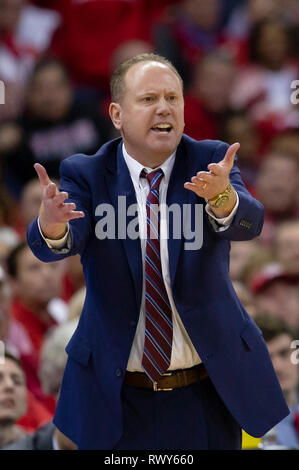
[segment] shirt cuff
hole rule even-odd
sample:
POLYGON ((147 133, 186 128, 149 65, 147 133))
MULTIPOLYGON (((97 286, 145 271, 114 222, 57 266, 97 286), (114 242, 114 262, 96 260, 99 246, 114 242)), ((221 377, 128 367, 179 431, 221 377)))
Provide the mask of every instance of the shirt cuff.
POLYGON ((60 239, 53 240, 45 237, 42 232, 39 221, 39 217, 37 220, 39 231, 42 237, 50 249, 59 249, 67 247, 67 243, 69 234, 69 223, 67 223, 67 231, 65 235, 60 239))
POLYGON ((231 223, 237 211, 239 204, 239 197, 237 191, 236 193, 236 202, 234 207, 230 214, 226 217, 222 218, 218 218, 212 211, 208 203, 206 204, 205 209, 210 218, 217 222, 218 225, 219 226, 214 228, 222 229, 222 231, 224 227, 226 230, 231 223), (221 227, 219 227, 220 224, 221 227))

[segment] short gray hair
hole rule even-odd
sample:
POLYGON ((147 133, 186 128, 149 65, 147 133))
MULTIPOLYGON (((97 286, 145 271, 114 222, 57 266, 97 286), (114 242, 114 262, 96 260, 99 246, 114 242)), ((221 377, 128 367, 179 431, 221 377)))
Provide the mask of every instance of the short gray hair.
POLYGON ((177 70, 173 64, 169 60, 162 56, 154 53, 142 53, 128 59, 121 63, 119 67, 113 73, 110 81, 110 85, 111 97, 112 101, 118 103, 122 100, 124 92, 125 86, 125 77, 129 69, 136 64, 143 62, 157 62, 166 65, 179 79, 183 90, 183 82, 182 78, 177 70))

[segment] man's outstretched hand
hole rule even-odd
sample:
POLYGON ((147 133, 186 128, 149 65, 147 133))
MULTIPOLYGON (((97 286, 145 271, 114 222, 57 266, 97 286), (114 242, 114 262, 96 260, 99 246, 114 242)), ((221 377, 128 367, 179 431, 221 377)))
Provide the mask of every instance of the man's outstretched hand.
POLYGON ((76 205, 73 203, 67 203, 63 202, 68 198, 68 193, 59 191, 55 183, 51 181, 45 168, 41 164, 37 163, 34 166, 37 173, 42 189, 42 201, 39 212, 39 219, 40 227, 45 237, 51 239, 60 239, 65 235, 67 228, 67 222, 73 219, 84 217, 84 213, 81 211, 76 211, 76 205))
MULTIPOLYGON (((208 200, 210 200, 225 190, 230 181, 230 172, 233 166, 236 153, 240 147, 240 143, 235 143, 229 147, 223 159, 217 163, 212 163, 208 165, 208 171, 201 171, 191 178, 191 182, 186 182, 184 185, 185 188, 194 192, 199 196, 208 200)), ((234 189, 226 206, 221 209, 217 209, 213 208, 213 212, 219 217, 224 217, 230 213, 236 202, 236 195, 234 189)))

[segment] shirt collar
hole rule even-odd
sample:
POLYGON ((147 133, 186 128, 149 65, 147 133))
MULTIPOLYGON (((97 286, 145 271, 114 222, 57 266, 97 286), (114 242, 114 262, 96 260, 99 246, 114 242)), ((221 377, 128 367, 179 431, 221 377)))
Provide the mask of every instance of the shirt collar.
POLYGON ((133 183, 139 185, 140 174, 143 169, 150 173, 160 167, 163 171, 166 185, 168 184, 170 177, 171 173, 175 160, 176 151, 167 158, 163 163, 163 164, 156 168, 152 168, 146 167, 130 156, 126 150, 124 143, 123 142, 122 149, 124 158, 129 170, 133 183))

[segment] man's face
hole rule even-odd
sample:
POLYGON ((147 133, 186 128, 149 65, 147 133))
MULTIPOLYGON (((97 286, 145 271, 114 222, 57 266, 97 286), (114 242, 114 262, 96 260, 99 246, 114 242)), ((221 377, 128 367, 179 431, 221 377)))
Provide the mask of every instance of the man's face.
POLYGON ((72 92, 70 84, 63 70, 57 65, 52 64, 39 71, 34 78, 28 92, 28 107, 32 115, 38 118, 53 121, 63 119, 70 108, 72 99, 72 92))
POLYGON ((15 285, 15 292, 28 307, 43 307, 53 298, 58 296, 61 288, 61 278, 63 271, 61 263, 44 263, 35 257, 29 248, 27 247, 18 254, 17 263, 17 277, 14 283, 15 285))
POLYGON ((278 155, 270 155, 263 163, 258 175, 256 189, 258 199, 263 203, 266 209, 275 213, 280 214, 293 208, 298 189, 298 165, 294 160, 278 155))
POLYGON ((299 274, 299 222, 285 226, 278 229, 275 239, 275 249, 277 256, 282 263, 284 263, 288 271, 299 274))
POLYGON ((281 386, 283 393, 286 394, 292 392, 296 388, 298 381, 298 365, 292 363, 291 358, 291 353, 295 350, 290 347, 291 346, 292 338, 288 334, 284 333, 278 336, 267 342, 267 345, 272 362, 281 386))
POLYGON ((173 71, 163 64, 155 62, 141 62, 131 67, 125 77, 125 89, 123 98, 120 103, 112 104, 110 108, 110 115, 115 126, 121 133, 128 153, 134 158, 144 164, 154 167, 160 164, 173 153, 180 142, 184 127, 184 103, 182 87, 179 79, 173 71))
POLYGON ((15 422, 25 414, 27 406, 27 393, 25 375, 16 362, 11 359, 5 358, 4 364, 0 364, 0 423, 4 423, 15 422))
POLYGON ((194 93, 205 107, 212 113, 223 113, 229 106, 235 75, 235 71, 233 65, 229 63, 225 63, 219 60, 209 60, 204 62, 206 63, 200 65, 195 72, 194 85, 194 93))
POLYGON ((28 183, 24 190, 22 194, 21 202, 21 206, 24 223, 25 225, 29 225, 30 222, 38 215, 41 202, 42 202, 42 191, 41 186, 38 179, 34 179, 28 183))

